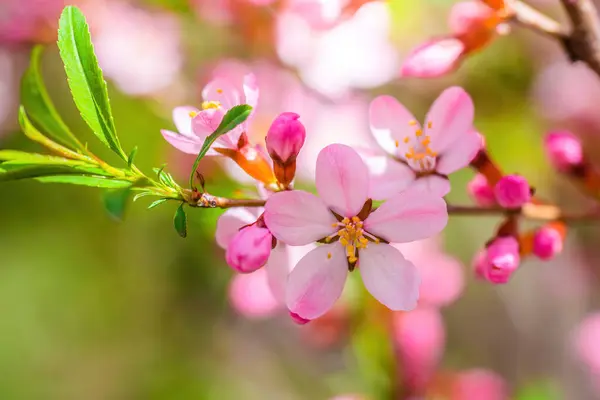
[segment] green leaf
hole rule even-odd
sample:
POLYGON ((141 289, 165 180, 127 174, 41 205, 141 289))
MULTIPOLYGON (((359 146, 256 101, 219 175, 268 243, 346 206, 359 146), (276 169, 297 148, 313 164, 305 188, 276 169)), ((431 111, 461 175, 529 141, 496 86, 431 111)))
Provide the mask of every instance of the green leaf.
POLYGON ((21 81, 20 95, 22 104, 25 108, 33 124, 52 138, 57 141, 66 146, 82 150, 85 148, 69 129, 60 116, 54 106, 48 94, 39 69, 41 55, 43 51, 43 46, 35 46, 31 53, 31 58, 29 67, 25 72, 21 81))
POLYGON ((183 238, 187 237, 187 217, 184 208, 184 203, 181 204, 177 209, 174 216, 174 225, 175 229, 179 235, 183 238))
POLYGON ((59 48, 74 101, 83 118, 99 139, 123 159, 127 161, 127 156, 122 149, 117 136, 108 96, 106 85, 93 48, 88 25, 82 12, 76 6, 67 6, 63 11, 59 21, 58 44, 59 48))
POLYGON ((169 200, 170 199, 164 198, 163 199, 159 199, 151 203, 148 207, 148 209, 151 209, 169 200))
POLYGON ((107 177, 75 175, 58 175, 54 176, 50 176, 37 178, 34 180, 45 183, 60 183, 101 188, 114 189, 123 188, 131 186, 131 182, 117 179, 111 179, 107 177))
POLYGON ((128 157, 128 165, 130 169, 134 163, 134 160, 136 156, 138 151, 138 147, 136 146, 135 146, 130 153, 128 157))
POLYGON ((111 217, 118 221, 122 220, 126 209, 131 192, 131 185, 121 189, 110 190, 104 193, 104 205, 111 217))
POLYGON ((220 124, 214 132, 206 138, 200 151, 195 161, 190 175, 189 182, 190 187, 193 187, 194 177, 199 163, 206 154, 214 142, 221 136, 232 130, 242 123, 248 118, 252 111, 252 107, 244 104, 242 105, 235 106, 228 110, 220 124))
POLYGON ((90 168, 82 166, 73 166, 49 164, 13 164, 5 165, 4 163, 0 165, 0 182, 43 177, 55 175, 83 175, 81 174, 95 175, 109 177, 107 174, 95 168, 90 168))
POLYGON ((4 161, 4 163, 25 164, 53 164, 76 165, 83 165, 94 166, 83 161, 79 161, 66 158, 36 153, 31 153, 15 150, 0 150, 0 161, 4 161))

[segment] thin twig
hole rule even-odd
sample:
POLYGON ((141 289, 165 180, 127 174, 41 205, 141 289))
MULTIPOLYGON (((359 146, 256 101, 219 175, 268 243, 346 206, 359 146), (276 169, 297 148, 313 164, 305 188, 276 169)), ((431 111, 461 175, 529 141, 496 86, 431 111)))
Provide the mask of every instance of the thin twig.
POLYGON ((513 21, 534 31, 551 37, 563 41, 568 37, 569 33, 560 23, 546 15, 533 8, 527 4, 521 1, 516 1, 510 4, 510 10, 509 12, 513 14, 513 21))
POLYGON ((572 29, 568 39, 564 43, 568 53, 573 61, 584 61, 596 74, 600 75, 600 19, 596 8, 592 0, 561 0, 572 24, 572 29))

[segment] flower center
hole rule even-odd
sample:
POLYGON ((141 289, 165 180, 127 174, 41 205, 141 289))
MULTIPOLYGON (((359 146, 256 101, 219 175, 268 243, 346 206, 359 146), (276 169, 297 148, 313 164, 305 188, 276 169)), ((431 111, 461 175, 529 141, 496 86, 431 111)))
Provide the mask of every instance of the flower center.
POLYGON ((346 248, 346 255, 350 263, 354 263, 358 260, 357 251, 368 247, 369 240, 379 244, 380 240, 367 232, 363 228, 363 221, 357 216, 350 218, 346 217, 340 222, 332 224, 333 227, 341 227, 338 231, 325 239, 328 243, 336 237, 339 237, 340 244, 346 248))
MULTIPOLYGON (((429 171, 434 170, 437 152, 434 152, 430 146, 431 142, 431 139, 429 135, 424 135, 422 128, 416 128, 414 136, 407 136, 402 140, 407 146, 407 150, 404 155, 409 165, 414 169, 420 171, 429 171)), ((415 127, 417 126, 417 121, 411 120, 408 125, 415 127)), ((432 128, 432 122, 429 120, 427 127, 430 131, 432 128)), ((396 146, 398 147, 400 143, 396 142, 396 146)))
POLYGON ((221 108, 221 103, 218 101, 204 101, 202 104, 202 108, 203 110, 212 109, 217 109, 221 108))

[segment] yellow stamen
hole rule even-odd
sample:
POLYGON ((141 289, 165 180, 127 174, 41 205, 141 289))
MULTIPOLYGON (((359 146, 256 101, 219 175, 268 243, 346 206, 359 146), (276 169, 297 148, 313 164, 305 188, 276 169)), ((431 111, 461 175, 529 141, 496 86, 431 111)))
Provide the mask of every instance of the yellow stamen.
POLYGON ((409 143, 410 139, 408 136, 404 138, 403 141, 405 143, 409 143))
POLYGON ((423 132, 422 129, 418 129, 415 134, 418 137, 422 136, 423 132))
POLYGON ((194 111, 190 111, 192 112, 189 112, 189 117, 194 118, 196 116, 197 116, 198 113, 194 111))
POLYGON ((221 103, 217 101, 204 101, 202 104, 202 108, 203 110, 212 109, 217 109, 221 108, 221 103))
POLYGON ((410 126, 415 126, 417 125, 417 121, 415 120, 410 120, 409 123, 410 126))
POLYGON ((218 89, 215 91, 219 94, 222 94, 223 92, 223 90, 219 88, 220 89, 218 89))
POLYGON ((328 251, 327 258, 330 259, 332 258, 332 254, 329 252, 328 251))
MULTIPOLYGON (((425 132, 418 125, 416 121, 411 120, 408 125, 416 126, 414 136, 408 136, 403 139, 405 144, 409 144, 408 150, 404 154, 405 159, 412 168, 424 172, 430 171, 435 168, 435 158, 438 154, 430 147, 432 143, 431 136, 425 134, 425 132)), ((431 128, 433 124, 431 120, 427 122, 427 127, 431 128)))
POLYGON ((399 147, 399 141, 396 140, 395 143, 395 147, 399 147))
POLYGON ((429 121, 428 124, 428 128, 431 129, 432 127, 432 121, 429 121))

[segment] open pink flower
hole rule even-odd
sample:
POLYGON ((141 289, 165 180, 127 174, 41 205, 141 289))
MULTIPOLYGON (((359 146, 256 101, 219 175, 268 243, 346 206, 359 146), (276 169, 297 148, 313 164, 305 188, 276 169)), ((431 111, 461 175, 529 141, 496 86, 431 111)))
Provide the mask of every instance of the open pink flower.
POLYGON ((266 203, 264 217, 266 225, 276 238, 289 245, 297 246, 319 241, 325 243, 304 256, 289 276, 286 291, 286 303, 292 313, 305 320, 314 319, 324 314, 338 299, 344 287, 348 271, 358 266, 366 288, 377 299, 392 310, 408 310, 415 307, 418 296, 420 278, 414 265, 403 257, 389 242, 403 243, 426 238, 440 232, 446 224, 448 216, 445 203, 441 197, 418 188, 411 188, 395 195, 375 211, 371 211, 371 202, 368 197, 369 179, 368 169, 354 150, 346 145, 333 144, 324 148, 317 157, 316 184, 319 197, 305 191, 288 191, 273 194, 266 203))
MULTIPOLYGON (((173 118, 179 134, 168 130, 162 130, 161 133, 168 142, 182 152, 190 154, 198 154, 207 136, 214 132, 219 125, 227 111, 236 105, 245 104, 255 107, 257 103, 259 92, 254 75, 249 74, 244 77, 243 88, 238 88, 229 81, 222 78, 217 78, 208 83, 202 92, 203 101, 201 110, 191 107, 178 107, 173 112, 173 118)), ((240 136, 246 129, 248 120, 230 132, 220 137, 206 155, 219 155, 213 148, 220 148, 238 150, 238 143, 240 136)))
POLYGON ((435 101, 427 114, 425 126, 423 129, 413 115, 392 96, 380 96, 373 100, 370 107, 370 122, 373 135, 388 157, 383 159, 381 154, 363 154, 376 183, 382 182, 371 186, 370 196, 376 199, 384 199, 400 191, 413 181, 417 179, 417 185, 426 188, 439 195, 444 196, 451 190, 447 175, 467 166, 482 146, 482 137, 473 129, 474 107, 471 98, 461 87, 451 87, 443 92, 435 101))

